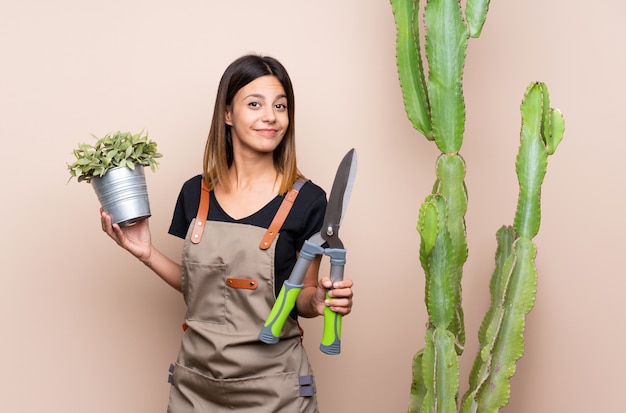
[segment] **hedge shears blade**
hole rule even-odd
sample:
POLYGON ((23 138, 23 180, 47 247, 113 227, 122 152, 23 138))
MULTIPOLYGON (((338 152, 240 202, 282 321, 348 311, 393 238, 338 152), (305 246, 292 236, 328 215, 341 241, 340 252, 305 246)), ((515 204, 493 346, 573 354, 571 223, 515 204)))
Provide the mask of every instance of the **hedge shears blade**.
MULTIPOLYGON (((356 174, 357 162, 355 149, 351 149, 343 158, 338 168, 330 195, 321 231, 308 238, 301 250, 297 261, 288 279, 284 283, 273 307, 259 335, 261 341, 270 344, 277 343, 287 318, 295 306, 296 298, 303 286, 303 281, 312 260, 319 255, 326 255, 330 257, 330 280, 334 283, 343 279, 346 251, 339 236, 339 230, 350 196, 356 174)), ((324 311, 324 330, 320 350, 327 354, 339 354, 342 316, 326 307, 324 311)))

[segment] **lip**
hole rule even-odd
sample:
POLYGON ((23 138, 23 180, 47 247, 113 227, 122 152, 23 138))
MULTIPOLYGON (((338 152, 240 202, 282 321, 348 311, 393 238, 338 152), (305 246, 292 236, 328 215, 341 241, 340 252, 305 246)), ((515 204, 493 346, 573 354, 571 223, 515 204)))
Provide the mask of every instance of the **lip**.
POLYGON ((266 128, 262 129, 256 129, 256 132, 265 135, 273 135, 277 134, 278 131, 275 129, 266 128))

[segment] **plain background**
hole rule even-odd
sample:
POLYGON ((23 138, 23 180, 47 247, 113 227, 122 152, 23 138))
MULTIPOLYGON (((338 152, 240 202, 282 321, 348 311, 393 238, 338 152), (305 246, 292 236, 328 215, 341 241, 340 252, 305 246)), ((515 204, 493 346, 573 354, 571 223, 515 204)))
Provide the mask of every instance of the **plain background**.
MULTIPOLYGON (((415 228, 420 203, 432 188, 437 150, 410 126, 404 111, 395 64, 395 26, 389 2, 381 0, 259 1, 74 0, 2 2, 0 6, 0 132, 2 161, 0 326, 1 330, 0 411, 21 413, 56 412, 164 412, 168 397, 167 368, 178 352, 184 308, 181 297, 101 233, 96 196, 88 185, 69 182, 66 165, 76 144, 115 130, 148 131, 164 155, 158 173, 148 175, 153 214, 150 222, 155 245, 176 259, 182 244, 166 232, 178 192, 185 179, 199 172, 218 80, 227 65, 245 52, 272 54, 285 64, 295 85, 299 165, 306 175, 329 191, 337 162, 349 148, 357 148, 360 169, 341 235, 348 249, 347 275, 356 282, 354 312, 344 320, 342 354, 331 358, 318 351, 322 319, 305 320, 305 342, 317 376, 321 412, 406 412, 413 354, 422 347, 426 319, 423 296, 423 274, 418 261, 419 238, 415 228)), ((623 412, 626 283, 624 279, 625 190, 624 127, 626 102, 625 3, 621 1, 524 0, 492 2, 482 37, 470 41, 464 78, 468 122, 462 154, 467 162, 469 260, 464 269, 463 294, 468 340, 462 363, 461 390, 467 388, 467 374, 476 352, 476 332, 488 304, 488 282, 494 263, 496 229, 512 222, 518 191, 514 168, 520 129, 519 104, 530 81, 546 81, 553 105, 563 111, 567 128, 565 138, 549 165, 542 193, 542 229, 537 237, 539 281, 536 306, 527 319, 526 350, 512 382, 512 399, 505 412, 623 412)))

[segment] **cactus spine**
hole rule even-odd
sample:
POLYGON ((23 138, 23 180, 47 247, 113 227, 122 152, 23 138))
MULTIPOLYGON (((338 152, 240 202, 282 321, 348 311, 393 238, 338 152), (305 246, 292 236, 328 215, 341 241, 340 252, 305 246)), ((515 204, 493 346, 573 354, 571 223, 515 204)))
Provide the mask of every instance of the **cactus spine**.
POLYGON ((531 241, 540 228, 540 187, 546 172, 548 154, 553 154, 564 133, 563 117, 558 110, 550 108, 547 87, 538 81, 529 85, 521 105, 522 123, 520 147, 516 163, 520 192, 513 227, 503 226, 497 234, 496 266, 490 284, 491 304, 479 331, 480 350, 476 357, 470 379, 470 388, 458 406, 459 372, 459 357, 463 351, 465 336, 461 292, 462 269, 468 255, 465 221, 467 206, 467 192, 465 184, 465 163, 459 152, 462 147, 465 119, 462 79, 468 38, 480 36, 489 5, 489 0, 467 0, 464 14, 459 0, 427 0, 424 8, 425 48, 429 71, 426 77, 421 57, 421 45, 418 18, 420 8, 419 0, 391 0, 397 31, 397 66, 407 115, 414 127, 428 139, 434 141, 441 153, 436 164, 437 178, 432 191, 420 207, 417 229, 420 235, 420 261, 425 273, 425 300, 428 313, 425 347, 414 356, 409 412, 495 412, 508 403, 510 391, 509 381, 515 370, 515 362, 523 355, 523 335, 525 315, 533 308, 536 290, 535 246, 531 241))

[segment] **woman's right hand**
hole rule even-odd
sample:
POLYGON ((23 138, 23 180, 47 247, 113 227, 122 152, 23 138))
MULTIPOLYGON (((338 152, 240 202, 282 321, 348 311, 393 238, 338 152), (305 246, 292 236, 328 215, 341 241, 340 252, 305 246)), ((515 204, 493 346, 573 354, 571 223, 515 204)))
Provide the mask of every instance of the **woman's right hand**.
POLYGON ((133 255, 143 262, 147 262, 150 258, 152 249, 151 244, 151 235, 147 218, 140 221, 130 226, 121 227, 117 224, 112 224, 110 215, 100 208, 102 229, 106 233, 120 246, 128 251, 133 255))

